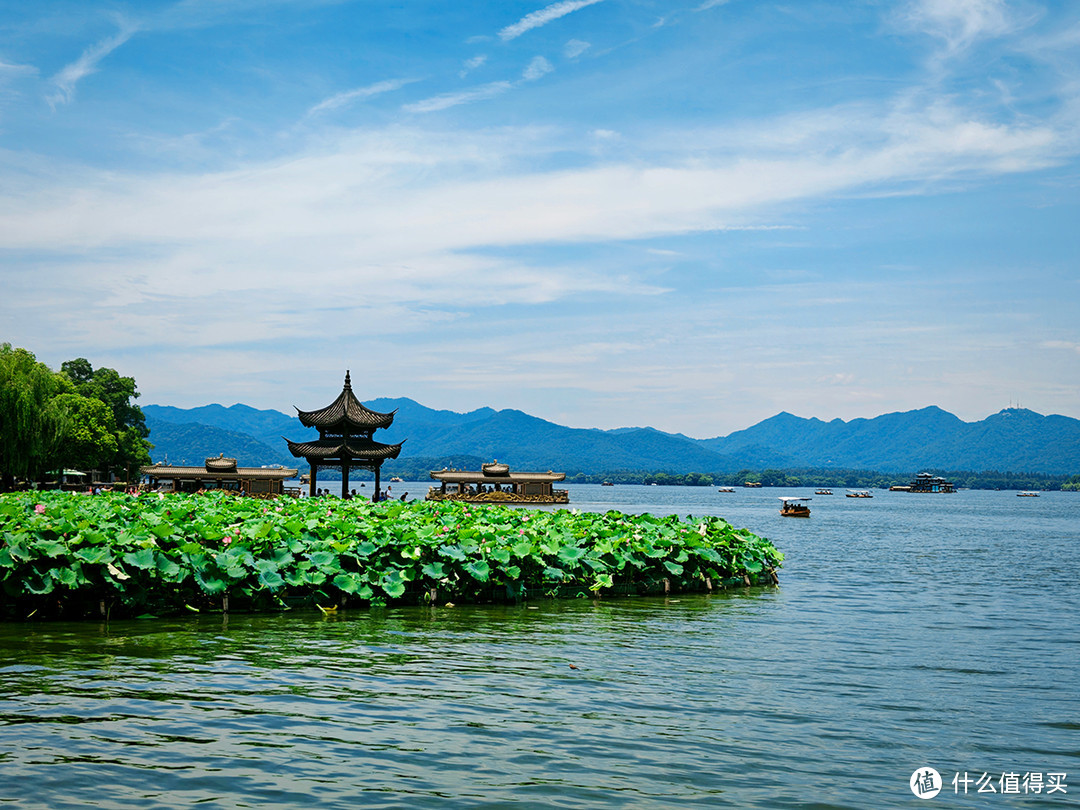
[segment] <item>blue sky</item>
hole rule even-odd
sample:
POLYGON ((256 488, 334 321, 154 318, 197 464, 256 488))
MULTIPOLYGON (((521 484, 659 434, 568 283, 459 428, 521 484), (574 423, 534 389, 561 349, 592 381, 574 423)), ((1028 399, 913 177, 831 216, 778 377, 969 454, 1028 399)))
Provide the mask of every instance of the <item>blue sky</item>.
POLYGON ((338 392, 346 367, 361 399, 405 395, 437 409, 514 408, 576 427, 650 426, 703 438, 730 433, 784 410, 808 417, 852 419, 937 404, 970 422, 1016 402, 1042 413, 1080 414, 1080 3, 1037 0, 868 0, 845 2, 582 0, 489 3, 263 0, 1 2, 0 22, 0 336, 54 366, 79 355, 136 377, 144 404, 246 404, 285 411, 322 406, 338 392))

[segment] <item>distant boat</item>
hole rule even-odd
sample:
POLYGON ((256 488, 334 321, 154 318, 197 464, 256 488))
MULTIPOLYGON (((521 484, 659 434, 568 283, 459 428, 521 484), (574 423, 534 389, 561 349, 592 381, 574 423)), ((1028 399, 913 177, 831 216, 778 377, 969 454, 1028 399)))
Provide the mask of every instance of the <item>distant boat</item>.
POLYGON ((744 487, 751 488, 758 488, 763 486, 761 482, 754 482, 748 481, 744 483, 744 487))
POLYGON ((718 492, 725 493, 731 493, 735 492, 735 488, 730 486, 718 487, 718 492))
POLYGON ((601 486, 614 486, 613 482, 607 481, 603 481, 605 482, 602 482, 601 486))
POLYGON ((399 483, 403 481, 403 479, 395 476, 389 479, 391 483, 399 483))
POLYGON ((867 490, 850 490, 846 493, 846 497, 853 498, 871 498, 874 496, 867 490))
POLYGON ((804 517, 808 518, 810 515, 810 508, 805 502, 812 499, 808 497, 780 497, 781 502, 780 515, 791 517, 804 517))
POLYGON ((1040 493, 1036 491, 1022 491, 1017 493, 1017 497, 1039 497, 1040 493))
POLYGON ((819 489, 815 491, 815 495, 831 495, 834 493, 829 489, 819 489))

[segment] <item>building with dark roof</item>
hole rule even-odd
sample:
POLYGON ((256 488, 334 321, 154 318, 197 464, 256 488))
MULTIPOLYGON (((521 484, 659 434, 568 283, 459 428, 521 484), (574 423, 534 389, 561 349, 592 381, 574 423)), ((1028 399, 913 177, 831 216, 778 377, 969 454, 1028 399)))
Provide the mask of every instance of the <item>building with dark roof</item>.
POLYGON ((157 464, 140 467, 140 474, 149 479, 153 488, 167 487, 174 492, 190 492, 219 489, 250 494, 285 494, 284 481, 297 477, 298 470, 279 466, 269 467, 237 467, 237 459, 220 456, 215 458, 207 458, 203 466, 175 466, 167 464, 157 464))
POLYGON ((380 413, 367 408, 353 395, 350 374, 347 370, 342 392, 331 404, 321 409, 310 411, 296 410, 303 426, 316 428, 319 432, 319 439, 309 442, 295 442, 285 439, 293 456, 306 459, 311 468, 308 494, 315 495, 318 469, 340 469, 342 478, 342 498, 349 496, 349 472, 351 468, 371 469, 375 476, 375 486, 372 500, 378 500, 380 496, 380 467, 386 459, 398 457, 402 444, 386 445, 372 439, 374 431, 391 427, 396 412, 380 413))

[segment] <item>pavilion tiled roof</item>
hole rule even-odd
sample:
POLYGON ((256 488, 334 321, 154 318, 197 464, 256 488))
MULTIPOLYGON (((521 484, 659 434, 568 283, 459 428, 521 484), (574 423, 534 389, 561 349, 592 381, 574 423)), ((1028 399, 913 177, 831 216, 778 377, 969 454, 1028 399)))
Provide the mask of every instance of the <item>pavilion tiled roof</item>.
POLYGON ((228 480, 251 479, 283 479, 296 478, 298 469, 279 467, 235 467, 230 470, 214 469, 208 466, 176 466, 164 464, 153 464, 139 469, 141 475, 158 479, 217 479, 228 480))
POLYGON ((345 459, 378 460, 397 458, 401 450, 402 444, 386 445, 358 436, 354 436, 344 443, 341 438, 326 438, 308 442, 295 442, 285 439, 292 454, 296 457, 309 459, 345 459))
POLYGON ((306 427, 317 427, 320 431, 333 430, 340 433, 346 425, 352 432, 370 433, 376 429, 391 427, 396 411, 389 413, 376 412, 363 405, 352 392, 350 375, 347 370, 342 393, 331 404, 321 409, 310 411, 302 411, 297 407, 298 417, 306 427))

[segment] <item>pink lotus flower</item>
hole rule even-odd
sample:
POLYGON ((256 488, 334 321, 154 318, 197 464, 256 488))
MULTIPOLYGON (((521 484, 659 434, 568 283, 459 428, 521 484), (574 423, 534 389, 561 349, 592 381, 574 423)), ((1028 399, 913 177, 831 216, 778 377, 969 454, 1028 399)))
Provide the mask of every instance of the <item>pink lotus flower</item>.
POLYGON ((232 538, 225 536, 223 539, 223 544, 228 546, 231 542, 232 538))
POLYGON ((46 512, 46 508, 44 504, 40 504, 40 503, 35 505, 35 512, 38 514, 43 514, 46 512))

